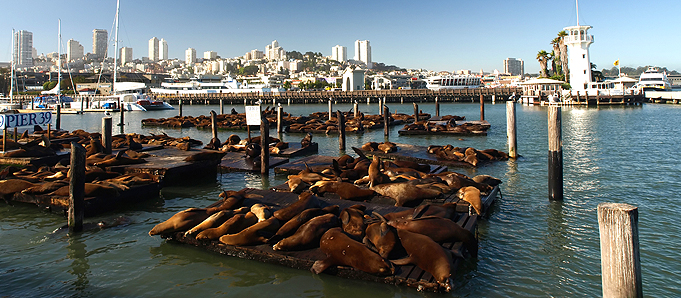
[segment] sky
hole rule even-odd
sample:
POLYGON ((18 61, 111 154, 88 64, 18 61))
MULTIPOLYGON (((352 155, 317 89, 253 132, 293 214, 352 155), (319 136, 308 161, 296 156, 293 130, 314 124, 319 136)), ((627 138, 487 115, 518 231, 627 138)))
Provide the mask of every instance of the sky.
MULTIPOLYGON (((489 0, 467 1, 369 1, 363 0, 319 1, 169 0, 120 0, 119 47, 132 47, 134 59, 148 56, 148 40, 155 36, 167 40, 170 58, 184 59, 184 51, 191 46, 201 58, 204 51, 216 51, 221 58, 241 56, 253 49, 262 50, 275 39, 285 51, 318 52, 330 57, 332 46, 339 45, 347 47, 349 60, 354 57, 354 40, 370 40, 373 61, 410 69, 420 68, 437 71, 469 70, 491 72, 497 69, 503 72, 503 60, 510 57, 524 60, 526 73, 537 73, 540 67, 535 57, 540 50, 552 51, 550 42, 564 27, 577 25, 575 0, 513 1, 489 0)), ((591 62, 597 65, 597 69, 610 68, 618 58, 621 66, 635 67, 650 65, 681 71, 681 39, 678 35, 678 13, 681 9, 681 1, 584 0, 579 2, 579 24, 593 26, 588 32, 594 36, 594 42, 590 47, 591 62)), ((29 8, 24 1, 6 0, 0 18, 0 61, 11 61, 11 29, 32 31, 34 46, 39 54, 57 52, 58 19, 61 19, 62 53, 66 52, 66 43, 70 38, 79 41, 86 52, 92 52, 92 29, 106 29, 109 33, 110 45, 109 56, 113 56, 113 43, 116 0, 66 0, 62 1, 32 0, 29 8)))

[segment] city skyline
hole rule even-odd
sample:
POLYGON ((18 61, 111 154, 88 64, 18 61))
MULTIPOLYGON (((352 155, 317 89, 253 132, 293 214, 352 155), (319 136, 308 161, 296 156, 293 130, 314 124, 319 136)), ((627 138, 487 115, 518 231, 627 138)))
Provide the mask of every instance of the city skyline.
MULTIPOLYGON (((333 4, 311 2, 304 5, 265 1, 268 10, 248 3, 226 3, 218 1, 204 1, 199 5, 184 1, 166 1, 162 4, 121 0, 119 47, 131 47, 139 60, 147 51, 149 38, 160 35, 169 43, 168 57, 183 60, 186 48, 194 48, 199 53, 213 51, 223 58, 242 56, 254 49, 262 50, 275 39, 288 51, 318 52, 331 57, 331 50, 336 44, 354 51, 355 40, 370 40, 372 49, 372 61, 407 68, 423 68, 436 71, 468 69, 474 72, 503 70, 503 61, 510 57, 524 60, 526 73, 538 73, 539 67, 535 56, 539 50, 551 51, 550 42, 563 27, 576 25, 575 2, 571 0, 552 1, 550 6, 538 2, 516 3, 493 1, 469 3, 442 1, 424 3, 402 2, 362 2, 337 8, 333 4)), ((594 40, 590 50, 591 60, 599 69, 610 68, 616 59, 623 66, 657 65, 681 71, 681 60, 676 57, 675 49, 679 42, 674 36, 673 12, 681 7, 681 3, 666 1, 657 2, 655 7, 634 1, 582 1, 579 8, 581 25, 590 25, 594 40)), ((92 42, 92 29, 105 29, 110 33, 108 57, 114 55, 112 38, 116 1, 69 1, 66 5, 54 7, 49 1, 37 0, 31 10, 19 9, 21 4, 13 2, 6 5, 7 11, 19 11, 0 20, 0 27, 8 32, 0 35, 0 43, 6 49, 0 53, 0 61, 11 61, 11 29, 33 32, 33 44, 39 55, 56 52, 57 19, 62 18, 62 53, 66 53, 66 40, 73 39, 85 45, 92 42)))

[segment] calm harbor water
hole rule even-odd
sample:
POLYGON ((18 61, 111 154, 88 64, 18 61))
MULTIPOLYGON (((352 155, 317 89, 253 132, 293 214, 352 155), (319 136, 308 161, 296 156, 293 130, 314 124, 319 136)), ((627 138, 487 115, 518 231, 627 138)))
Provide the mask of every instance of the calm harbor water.
MULTIPOLYGON (((601 295, 600 256, 596 206, 602 202, 628 203, 639 207, 639 231, 644 295, 652 297, 681 297, 681 223, 677 192, 681 189, 681 165, 675 153, 681 141, 681 106, 648 104, 641 107, 564 107, 562 111, 565 201, 561 203, 548 201, 547 178, 547 112, 545 107, 517 106, 519 159, 487 165, 474 170, 452 169, 468 175, 487 174, 503 179, 502 198, 496 203, 490 216, 479 223, 480 254, 478 259, 466 261, 454 277, 455 289, 449 294, 418 293, 415 289, 346 279, 209 253, 193 247, 169 242, 146 234, 154 225, 183 209, 206 206, 216 201, 221 189, 262 188, 283 183, 285 177, 272 174, 264 179, 258 175, 235 173, 199 180, 189 177, 186 184, 164 186, 161 199, 141 202, 123 209, 85 220, 90 223, 120 221, 121 225, 106 229, 93 229, 74 235, 58 229, 67 222, 63 215, 46 211, 30 205, 0 203, 0 297, 209 297, 213 296, 324 297, 413 297, 432 296, 463 297, 592 297, 601 295)), ((392 129, 389 139, 397 143, 469 146, 479 149, 493 148, 507 151, 505 104, 486 104, 486 119, 493 125, 487 137, 398 136, 396 127, 392 129)), ((127 113, 125 131, 147 134, 165 132, 174 137, 190 136, 208 143, 211 131, 191 129, 150 129, 140 127, 140 119, 175 116, 178 110, 127 113)), ((63 115, 62 129, 100 131, 102 114, 63 115)), ((472 121, 479 118, 478 104, 441 104, 441 113, 465 116, 472 121)), ((337 136, 314 136, 322 155, 339 155, 337 136)), ((348 137, 348 147, 385 139, 382 130, 348 137)), ((295 115, 328 110, 325 104, 285 106, 285 110, 295 115)), ((206 115, 218 106, 184 105, 184 115, 206 115)), ((411 104, 390 104, 391 110, 409 114, 413 112, 411 104)), ((377 114, 378 106, 359 104, 364 113, 377 114)), ((285 141, 298 142, 303 135, 283 135, 285 141)), ((420 104, 421 110, 435 114, 433 104, 420 104)), ((352 105, 336 105, 333 109, 350 110, 352 105)), ((234 132, 220 131, 221 140, 234 132)), ((243 106, 234 106, 238 111, 243 112, 243 106)), ((247 132, 235 132, 243 138, 247 132)))

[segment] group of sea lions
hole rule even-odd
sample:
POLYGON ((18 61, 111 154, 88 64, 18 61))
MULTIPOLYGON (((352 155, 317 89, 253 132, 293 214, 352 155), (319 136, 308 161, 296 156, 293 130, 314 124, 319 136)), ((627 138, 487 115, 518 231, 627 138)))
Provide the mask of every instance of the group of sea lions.
MULTIPOLYGON (((334 132, 338 132, 339 126, 337 115, 334 113, 329 119, 328 112, 317 112, 306 116, 301 116, 297 117, 289 116, 284 119, 289 125, 284 129, 288 132, 323 132, 327 134, 334 132)), ((359 117, 355 117, 353 112, 342 112, 345 119, 345 131, 348 132, 370 130, 384 127, 384 116, 375 114, 369 115, 361 113, 359 117)), ((415 121, 413 116, 400 113, 389 114, 389 125, 399 125, 405 123, 415 121)))
POLYGON ((483 132, 488 130, 490 126, 468 122, 461 124, 456 124, 456 121, 460 121, 466 118, 452 115, 442 116, 441 121, 433 121, 425 120, 405 125, 403 130, 412 131, 444 132, 447 132, 463 134, 469 134, 477 132, 483 132), (445 124, 441 124, 443 120, 445 124))
MULTIPOLYGON (((197 117, 189 116, 177 116, 169 118, 161 118, 157 119, 153 118, 144 119, 140 122, 145 126, 153 126, 173 128, 181 128, 194 127, 207 129, 211 128, 211 119, 210 115, 202 115, 197 117)), ((245 129, 246 125, 246 113, 239 113, 233 108, 229 114, 220 114, 216 115, 216 124, 218 128, 237 129, 245 129)), ((268 106, 263 112, 270 125, 276 124, 277 112, 275 108, 271 108, 268 106)), ((282 117, 290 116, 287 112, 282 112, 282 117)))
POLYGON ((451 270, 453 257, 462 257, 442 247, 441 243, 462 242, 465 249, 473 257, 477 257, 478 245, 473 233, 463 228, 453 221, 457 217, 455 204, 425 205, 393 213, 381 214, 367 210, 365 205, 358 204, 340 210, 339 205, 329 205, 309 191, 302 192, 295 202, 276 210, 272 207, 253 203, 262 196, 241 191, 226 191, 221 194, 222 199, 212 208, 191 208, 178 212, 167 220, 156 225, 150 230, 149 235, 169 235, 181 232, 186 237, 194 237, 200 241, 217 241, 223 244, 235 246, 270 245, 274 251, 297 251, 318 248, 327 256, 313 263, 311 271, 318 274, 333 266, 349 266, 371 274, 387 276, 395 273, 395 265, 414 264, 431 274, 445 291, 451 290, 451 270))
POLYGON ((492 161, 504 161, 509 159, 508 154, 502 151, 494 149, 477 150, 477 149, 470 147, 455 147, 451 145, 440 146, 432 145, 427 148, 427 153, 436 155, 438 159, 444 160, 459 161, 465 162, 473 166, 477 166, 483 162, 492 161))

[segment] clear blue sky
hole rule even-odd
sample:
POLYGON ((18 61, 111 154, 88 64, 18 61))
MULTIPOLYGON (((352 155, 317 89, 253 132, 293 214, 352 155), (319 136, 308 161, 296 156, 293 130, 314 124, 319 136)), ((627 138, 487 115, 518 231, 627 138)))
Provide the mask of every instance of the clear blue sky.
MULTIPOLYGON (((121 0, 119 46, 132 47, 135 59, 148 55, 148 40, 153 37, 165 38, 169 46, 169 57, 183 59, 185 49, 194 47, 200 57, 204 51, 216 51, 220 57, 235 57, 253 49, 264 50, 265 45, 276 39, 286 51, 314 51, 329 56, 332 47, 338 44, 348 47, 348 59, 354 56, 354 40, 370 40, 373 61, 408 68, 424 68, 432 70, 503 70, 503 59, 513 57, 525 60, 525 72, 536 73, 540 69, 535 57, 539 50, 552 50, 550 42, 563 27, 577 25, 574 0, 514 1, 485 0, 477 1, 363 1, 354 0, 336 1, 237 1, 121 0)), ((681 0, 644 1, 584 0, 579 3, 580 24, 591 25, 595 41, 590 48, 591 60, 599 69, 611 67, 618 58, 623 66, 657 65, 681 71, 681 39, 678 34, 681 0)), ((116 0, 19 1, 7 0, 0 18, 0 61, 9 61, 11 56, 11 29, 33 31, 33 41, 38 53, 57 52, 57 20, 62 19, 62 36, 64 48, 67 40, 73 38, 82 44, 86 53, 92 51, 92 29, 107 29, 112 40, 116 0)))

